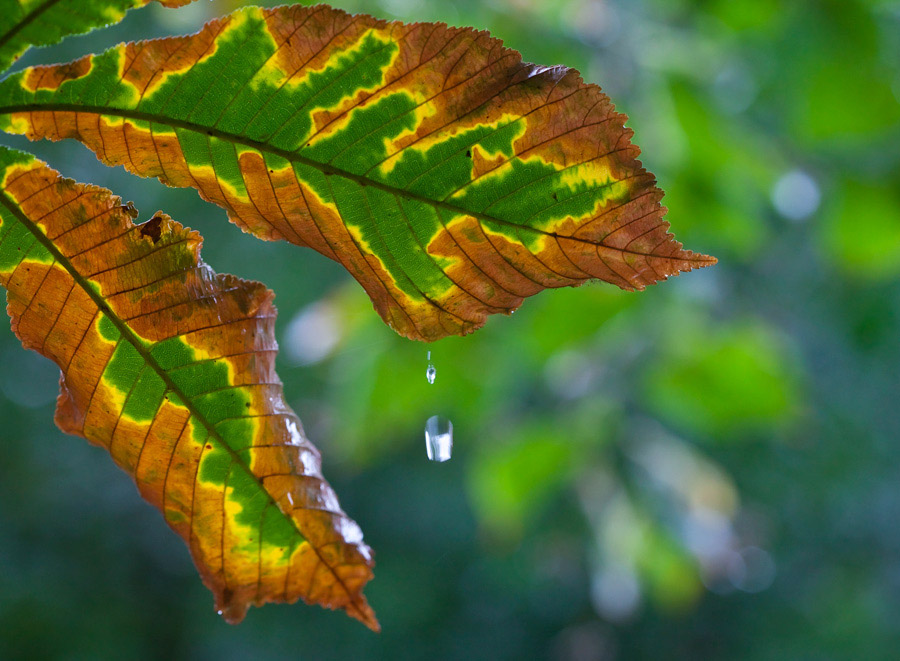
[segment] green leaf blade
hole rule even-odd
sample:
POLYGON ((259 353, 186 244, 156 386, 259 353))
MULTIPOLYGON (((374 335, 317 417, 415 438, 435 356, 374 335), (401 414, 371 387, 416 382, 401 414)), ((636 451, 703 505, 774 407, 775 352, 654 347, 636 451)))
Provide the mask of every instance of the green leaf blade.
POLYGON ((121 46, 94 57, 92 67, 56 84, 63 72, 57 68, 36 68, 0 82, 0 127, 35 138, 77 138, 96 151, 101 159, 172 185, 197 187, 203 197, 225 208, 233 222, 261 238, 312 247, 343 264, 366 289, 381 316, 401 334, 429 340, 479 329, 489 314, 514 311, 526 297, 546 287, 573 286, 598 278, 627 289, 639 289, 679 272, 715 263, 715 259, 687 251, 669 234, 654 177, 642 168, 624 120, 597 86, 585 84, 575 70, 530 65, 487 34, 435 24, 389 23, 328 8, 295 6, 265 10, 250 7, 210 23, 197 35, 121 46))
MULTIPOLYGON (((68 36, 80 34, 121 21, 129 9, 141 7, 151 0, 0 0, 0 71, 8 69, 30 46, 48 46, 56 43, 68 36)), ((193 0, 157 0, 166 6, 177 7, 188 3, 193 0)))

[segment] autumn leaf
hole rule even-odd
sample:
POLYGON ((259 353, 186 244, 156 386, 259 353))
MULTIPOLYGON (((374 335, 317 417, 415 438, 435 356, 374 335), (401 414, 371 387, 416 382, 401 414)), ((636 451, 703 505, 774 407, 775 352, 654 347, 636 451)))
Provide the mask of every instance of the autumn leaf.
POLYGON ((217 607, 229 622, 240 622, 251 603, 305 601, 343 610, 375 630, 379 625, 360 590, 371 577, 372 557, 358 526, 342 512, 334 492, 321 475, 319 453, 305 436, 299 419, 284 402, 281 384, 274 370, 275 354, 273 294, 262 285, 215 273, 199 258, 202 237, 159 212, 141 226, 132 223, 138 212, 106 190, 66 179, 30 156, 0 147, 0 283, 6 288, 12 327, 24 346, 52 359, 62 370, 56 420, 60 428, 107 449, 116 463, 133 477, 143 497, 161 511, 170 527, 184 539, 206 585, 213 591, 217 607))
MULTIPOLYGON (((121 21, 129 9, 147 5, 151 0, 0 0, 0 68, 0 72, 4 71, 32 45, 47 46, 58 42, 67 36, 85 33, 93 29, 121 21)), ((178 7, 188 4, 193 0, 155 0, 166 7, 178 7)))
POLYGON ((669 233, 654 176, 643 169, 624 120, 597 86, 584 83, 576 70, 522 63, 521 56, 484 32, 432 23, 390 23, 321 6, 313 7, 248 8, 208 23, 197 35, 126 44, 63 66, 29 68, 0 82, 0 128, 36 139, 78 138, 104 161, 179 187, 192 187, 227 211, 231 220, 255 236, 311 247, 344 265, 368 292, 381 316, 403 336, 431 340, 480 328, 489 314, 513 312, 525 298, 545 288, 578 285, 596 277, 626 289, 639 289, 682 271, 715 263, 716 259, 686 251, 669 233))

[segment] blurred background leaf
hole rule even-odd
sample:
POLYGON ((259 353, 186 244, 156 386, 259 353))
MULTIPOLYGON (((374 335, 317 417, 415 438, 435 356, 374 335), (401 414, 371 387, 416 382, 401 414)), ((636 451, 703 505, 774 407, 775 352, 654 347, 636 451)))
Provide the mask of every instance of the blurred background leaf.
MULTIPOLYGON (((238 629, 220 622, 181 545, 102 452, 52 427, 55 371, 18 347, 6 324, 0 338, 0 658, 359 659, 891 659, 900 644, 900 411, 900 282, 900 3, 895 0, 558 0, 335 0, 337 7, 405 20, 440 20, 489 30, 533 62, 575 66, 628 113, 646 166, 658 176, 678 239, 721 260, 717 266, 632 295, 604 285, 545 292, 471 336, 424 345, 398 338, 379 320, 365 296, 340 267, 313 252, 248 240, 192 191, 169 189, 99 165, 83 147, 3 138, 5 144, 34 151, 70 176, 102 185, 135 202, 145 220, 160 208, 205 235, 204 257, 218 270, 264 281, 278 293, 281 373, 288 397, 324 454, 324 472, 376 551, 376 577, 368 591, 385 629, 378 637, 334 614, 300 606, 255 609, 238 629), (455 456, 445 464, 426 461, 424 420, 437 413, 453 420, 455 456), (428 350, 438 373, 432 386, 425 380, 428 350)), ((27 54, 17 67, 68 60, 131 39, 187 32, 242 3, 214 0, 175 11, 144 9, 103 33, 27 54)))

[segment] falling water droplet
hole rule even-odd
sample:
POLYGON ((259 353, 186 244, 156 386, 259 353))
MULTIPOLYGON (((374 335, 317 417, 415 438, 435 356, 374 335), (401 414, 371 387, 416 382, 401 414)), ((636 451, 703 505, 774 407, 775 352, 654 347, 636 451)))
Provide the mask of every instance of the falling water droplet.
POLYGON ((224 615, 223 614, 223 610, 217 610, 217 614, 220 616, 224 615))
POLYGON ((426 450, 429 461, 442 462, 449 460, 451 456, 453 444, 453 425, 448 419, 438 416, 432 416, 427 420, 425 428, 426 450))
POLYGON ((435 380, 436 376, 436 370, 435 366, 431 362, 431 353, 430 349, 427 353, 427 359, 429 362, 426 371, 426 378, 429 384, 433 384, 435 380))

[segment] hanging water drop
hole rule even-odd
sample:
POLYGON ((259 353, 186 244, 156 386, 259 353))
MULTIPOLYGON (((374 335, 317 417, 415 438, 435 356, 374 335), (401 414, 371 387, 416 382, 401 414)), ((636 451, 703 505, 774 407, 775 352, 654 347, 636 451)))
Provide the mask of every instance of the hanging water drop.
POLYGON ((426 378, 429 384, 433 384, 435 380, 436 376, 436 370, 435 366, 431 362, 431 353, 430 349, 427 353, 427 359, 429 362, 426 371, 426 378))
POLYGON ((447 419, 436 415, 429 418, 426 423, 425 430, 426 450, 429 461, 442 462, 449 460, 451 457, 453 445, 453 424, 447 419))

